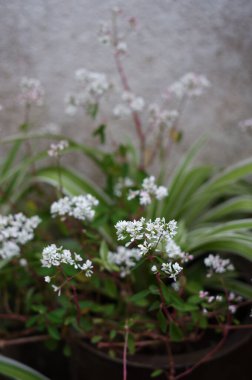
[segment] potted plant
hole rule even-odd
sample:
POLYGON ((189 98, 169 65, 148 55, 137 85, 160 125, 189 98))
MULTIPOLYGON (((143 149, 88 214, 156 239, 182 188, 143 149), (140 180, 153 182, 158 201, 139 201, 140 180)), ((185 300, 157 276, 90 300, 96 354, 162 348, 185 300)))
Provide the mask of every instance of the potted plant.
MULTIPOLYGON (((90 147, 58 134, 33 133, 29 129, 29 121, 21 134, 4 140, 14 144, 2 178, 9 201, 8 208, 10 215, 1 217, 1 244, 2 270, 1 283, 8 301, 2 306, 1 317, 6 316, 5 329, 6 338, 13 331, 12 320, 20 321, 31 336, 26 338, 46 340, 51 347, 61 340, 65 341, 64 353, 72 357, 74 369, 71 378, 76 378, 106 376, 112 379, 132 380, 138 376, 166 378, 170 380, 186 378, 202 364, 237 348, 237 340, 242 343, 248 340, 251 325, 248 320, 252 291, 250 283, 251 239, 250 235, 252 200, 249 184, 244 180, 252 173, 252 158, 219 171, 210 166, 191 166, 200 144, 195 144, 166 182, 168 154, 182 136, 178 121, 185 103, 192 97, 201 95, 210 84, 203 75, 187 74, 168 88, 162 105, 151 105, 148 109, 148 126, 143 126, 144 99, 132 93, 121 61, 128 48, 116 26, 122 11, 115 9, 112 13, 112 28, 102 24, 99 39, 112 46, 116 64, 123 87, 122 103, 115 106, 113 112, 116 117, 130 116, 138 138, 137 147, 129 142, 116 144, 111 152, 104 147, 107 137, 107 126, 98 120, 100 103, 111 87, 105 75, 81 69, 76 72, 78 91, 67 97, 67 114, 74 114, 81 106, 98 125, 93 134, 100 139, 101 148, 90 147), (103 174, 104 186, 97 185, 64 163, 63 157, 71 152, 83 154, 91 159, 103 174), (12 168, 17 145, 45 138, 57 140, 49 148, 37 154, 32 154, 12 168), (21 189, 14 199, 20 210, 40 215, 28 217, 14 212, 11 190, 19 183, 21 189), (173 96, 178 100, 177 110, 167 110, 167 103, 173 96), (53 164, 37 167, 37 163, 48 156, 53 164), (156 177, 150 174, 155 160, 159 163, 156 177), (20 182, 8 190, 10 185, 22 170, 20 182), (35 240, 31 240, 37 227, 38 231, 35 240), (8 314, 8 308, 19 312, 8 314)), ((30 111, 29 92, 23 92, 28 116, 30 111)), ((135 28, 135 20, 130 18, 128 27, 135 28)), ((39 84, 28 81, 33 89, 39 84)))

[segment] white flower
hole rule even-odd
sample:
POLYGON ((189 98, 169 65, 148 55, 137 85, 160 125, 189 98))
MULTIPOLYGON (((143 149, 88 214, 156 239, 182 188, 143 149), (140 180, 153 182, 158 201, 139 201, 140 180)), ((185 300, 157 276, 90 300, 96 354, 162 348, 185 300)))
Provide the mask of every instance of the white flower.
POLYGON ((29 264, 28 263, 26 259, 25 258, 21 258, 19 261, 20 266, 25 267, 29 264))
POLYGON ((107 45, 111 43, 111 32, 108 23, 104 22, 101 22, 100 25, 99 33, 98 34, 98 38, 101 43, 107 45))
POLYGON ((62 198, 55 202, 51 206, 51 213, 53 217, 58 216, 64 217, 68 216, 73 217, 79 220, 86 221, 90 221, 94 218, 95 214, 94 207, 100 203, 96 198, 89 194, 83 195, 71 197, 65 196, 67 197, 62 198))
POLYGON ((156 265, 153 265, 151 268, 151 270, 155 275, 158 271, 158 269, 156 265))
POLYGON ((15 243, 11 241, 7 241, 2 243, 2 247, 0 249, 0 258, 5 259, 10 259, 14 257, 19 255, 20 251, 20 250, 19 246, 15 243))
POLYGON ((106 94, 111 87, 111 85, 107 79, 106 75, 102 73, 94 72, 82 68, 75 71, 75 78, 78 84, 78 88, 75 93, 67 94, 65 98, 66 109, 66 113, 73 116, 76 112, 78 107, 83 107, 88 112, 90 106, 93 106, 98 104, 102 96, 106 94))
POLYGON ((235 305, 230 305, 229 304, 228 309, 231 313, 232 314, 234 314, 236 312, 237 308, 237 306, 235 305))
POLYGON ((148 205, 151 203, 152 197, 156 198, 157 200, 161 200, 167 196, 168 194, 168 189, 163 186, 157 186, 155 181, 156 181, 154 176, 151 176, 144 179, 140 190, 130 190, 129 194, 128 195, 128 200, 131 200, 139 196, 140 204, 143 205, 148 205))
POLYGON ((134 184, 132 180, 128 177, 119 177, 117 182, 114 187, 114 194, 118 197, 120 197, 122 194, 123 190, 133 186, 134 184))
POLYGON ((175 95, 179 98, 181 98, 185 96, 193 97, 202 95, 207 88, 210 87, 210 83, 206 77, 202 75, 198 75, 194 73, 187 73, 178 81, 172 84, 169 88, 169 92, 175 95))
POLYGON ((209 271, 207 275, 209 277, 211 277, 213 273, 223 273, 227 271, 231 271, 234 270, 234 267, 229 259, 223 259, 218 255, 214 255, 210 254, 207 258, 204 259, 204 263, 209 269, 209 271))
POLYGON ((23 77, 20 84, 21 89, 21 93, 19 97, 20 103, 23 104, 31 105, 33 104, 39 106, 43 105, 44 97, 44 90, 42 87, 41 83, 38 79, 23 77))
POLYGON ((73 253, 69 250, 65 249, 62 247, 58 247, 54 244, 51 244, 43 249, 42 254, 41 262, 42 266, 47 268, 56 267, 60 266, 61 264, 65 264, 73 266, 76 269, 82 270, 86 272, 86 276, 89 277, 91 276, 93 267, 92 262, 88 259, 85 263, 79 254, 73 253))
POLYGON ((172 283, 171 286, 177 293, 179 291, 181 286, 180 283, 175 281, 175 282, 172 283))
POLYGON ((132 111, 140 112, 143 111, 145 104, 144 99, 141 97, 139 97, 132 93, 127 91, 124 91, 122 95, 122 100, 126 102, 132 111))
POLYGON ((199 298, 200 298, 202 299, 207 298, 209 293, 206 291, 203 290, 199 291, 199 298))
POLYGON ((118 104, 118 105, 114 107, 113 112, 114 116, 117 118, 121 118, 125 116, 128 116, 131 112, 130 108, 126 105, 122 104, 118 104))
POLYGON ((127 51, 127 45, 125 41, 122 41, 118 42, 118 43, 116 47, 117 52, 121 54, 125 54, 127 51))
POLYGON ((65 149, 67 149, 69 145, 68 141, 64 140, 62 140, 57 143, 54 143, 50 145, 50 149, 48 151, 48 155, 51 157, 59 157, 65 149))
POLYGON ((87 277, 91 277, 93 273, 93 266, 92 262, 88 259, 89 260, 85 260, 87 261, 79 267, 84 271, 85 271, 86 278, 87 277))
POLYGON ((155 127, 156 128, 163 126, 167 128, 171 128, 173 126, 179 115, 178 111, 176 110, 161 110, 159 106, 156 104, 151 104, 148 109, 149 113, 149 120, 155 127))
POLYGON ((179 246, 177 245, 173 239, 168 239, 167 242, 166 247, 166 251, 168 258, 176 260, 181 260, 182 263, 184 263, 189 261, 193 259, 193 256, 188 254, 188 253, 183 252, 179 246))
POLYGON ((170 262, 168 263, 162 263, 161 267, 161 271, 162 271, 166 274, 171 278, 175 280, 176 282, 176 278, 180 272, 181 272, 183 268, 176 262, 174 264, 170 262))
POLYGON ((0 257, 4 259, 11 258, 19 255, 20 251, 19 246, 24 244, 33 239, 34 235, 34 231, 37 227, 41 221, 39 217, 35 216, 30 218, 25 217, 25 215, 21 213, 5 216, 0 215, 0 257))
POLYGON ((140 250, 141 254, 144 255, 153 249, 157 249, 159 244, 165 243, 170 238, 175 235, 176 231, 176 221, 171 221, 167 224, 164 219, 156 218, 154 221, 150 220, 146 220, 143 216, 140 220, 128 221, 119 221, 115 226, 117 233, 118 240, 123 240, 127 239, 126 247, 127 246, 135 241, 139 241, 137 246, 140 250))
POLYGON ((45 282, 50 283, 51 281, 51 280, 50 276, 45 276, 44 278, 45 282))
POLYGON ((116 252, 109 252, 108 257, 108 262, 112 264, 114 264, 120 268, 120 273, 121 277, 124 277, 130 273, 131 269, 135 266, 137 261, 139 261, 141 257, 141 253, 140 250, 135 248, 131 249, 126 248, 122 246, 119 246, 116 252))
POLYGON ((57 285, 52 285, 53 290, 58 294, 59 297, 61 294, 61 287, 55 286, 57 285))
POLYGON ((238 127, 244 132, 249 132, 247 131, 252 130, 252 117, 251 119, 247 119, 239 122, 238 127))

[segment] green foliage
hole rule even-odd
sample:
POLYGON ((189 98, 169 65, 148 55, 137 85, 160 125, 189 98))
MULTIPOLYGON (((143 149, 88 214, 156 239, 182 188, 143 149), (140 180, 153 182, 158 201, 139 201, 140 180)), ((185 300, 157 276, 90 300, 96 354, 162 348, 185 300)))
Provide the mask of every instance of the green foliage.
POLYGON ((7 376, 9 378, 19 380, 49 380, 49 379, 31 368, 12 359, 6 357, 2 355, 0 355, 0 374, 7 376))

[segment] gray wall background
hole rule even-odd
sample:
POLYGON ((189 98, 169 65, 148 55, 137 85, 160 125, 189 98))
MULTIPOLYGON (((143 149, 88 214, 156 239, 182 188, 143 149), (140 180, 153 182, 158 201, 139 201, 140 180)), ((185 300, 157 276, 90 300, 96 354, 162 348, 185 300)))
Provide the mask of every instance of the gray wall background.
MULTIPOLYGON (((209 142, 201 155, 201 161, 224 165, 246 157, 252 154, 252 136, 245 135, 236 127, 240 120, 252 117, 252 0, 135 0, 119 1, 86 0, 0 0, 0 103, 4 108, 0 114, 0 137, 14 133, 23 117, 23 111, 16 101, 20 78, 24 76, 40 78, 46 90, 46 101, 43 107, 33 111, 34 127, 42 127, 50 122, 60 124, 65 132, 86 141, 93 126, 82 113, 73 119, 64 114, 63 96, 73 85, 74 71, 80 67, 104 72, 114 77, 114 63, 109 49, 101 45, 97 40, 98 21, 109 19, 109 10, 116 5, 121 6, 129 16, 134 15, 138 20, 138 30, 129 39, 129 56, 125 58, 125 67, 135 93, 144 96, 147 102, 156 100, 165 87, 187 72, 192 71, 206 75, 212 83, 211 89, 202 97, 192 102, 187 108, 182 120, 185 138, 173 158, 174 162, 203 132, 209 134, 209 142)), ((112 122, 113 127, 111 131, 116 136, 123 134, 129 125, 112 122)))

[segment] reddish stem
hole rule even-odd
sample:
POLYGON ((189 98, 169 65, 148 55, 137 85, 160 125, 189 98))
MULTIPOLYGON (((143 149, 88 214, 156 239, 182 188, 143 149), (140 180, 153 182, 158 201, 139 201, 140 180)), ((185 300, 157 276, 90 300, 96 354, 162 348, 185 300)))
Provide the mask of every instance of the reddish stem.
POLYGON ((78 297, 77 293, 76 288, 73 284, 72 286, 73 294, 73 298, 77 311, 77 321, 78 325, 80 324, 81 312, 80 306, 79 304, 78 297))
POLYGON ((50 337, 47 335, 41 335, 39 336, 34 336, 30 337, 13 339, 9 340, 0 340, 0 348, 3 348, 7 346, 24 344, 33 343, 35 342, 47 340, 50 337))
POLYGON ((127 323, 126 322, 125 329, 125 338, 123 354, 123 380, 127 380, 127 353, 128 341, 128 337, 129 331, 127 323))
POLYGON ((225 328, 223 331, 223 336, 222 338, 216 346, 205 355, 194 365, 190 368, 185 371, 179 375, 175 377, 175 380, 179 380, 186 377, 188 375, 192 372, 202 364, 207 361, 211 359, 214 354, 221 348, 226 340, 228 333, 228 329, 225 328))
MULTIPOLYGON (((132 112, 132 115, 136 130, 138 137, 139 137, 141 154, 141 169, 144 169, 145 143, 145 136, 142 129, 141 121, 137 112, 132 112)), ((118 53, 115 51, 114 55, 115 59, 116 66, 122 83, 122 85, 125 91, 131 91, 128 82, 123 66, 118 53)))
POLYGON ((27 317, 22 315, 16 314, 0 314, 0 319, 4 319, 15 320, 23 322, 26 322, 27 321, 27 317))

